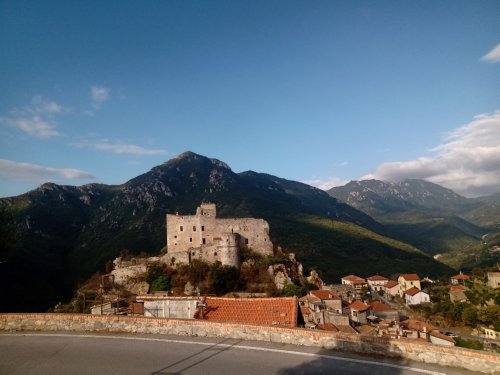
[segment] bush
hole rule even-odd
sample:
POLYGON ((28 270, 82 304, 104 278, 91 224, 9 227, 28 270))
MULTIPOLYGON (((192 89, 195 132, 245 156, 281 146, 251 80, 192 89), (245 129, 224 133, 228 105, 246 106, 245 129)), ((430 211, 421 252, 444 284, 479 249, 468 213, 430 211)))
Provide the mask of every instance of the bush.
POLYGON ((170 278, 166 275, 161 275, 157 278, 151 283, 150 292, 151 293, 158 291, 167 291, 169 290, 171 286, 171 282, 170 278))
POLYGON ((458 337, 459 338, 455 338, 455 340, 457 344, 457 346, 466 348, 470 349, 479 350, 483 350, 483 345, 480 341, 474 340, 468 340, 458 337))
POLYGON ((240 273, 238 269, 234 267, 225 265, 226 266, 221 266, 219 262, 210 267, 208 274, 209 282, 209 289, 211 293, 218 295, 222 295, 232 291, 237 291, 241 289, 242 285, 240 277, 240 273))

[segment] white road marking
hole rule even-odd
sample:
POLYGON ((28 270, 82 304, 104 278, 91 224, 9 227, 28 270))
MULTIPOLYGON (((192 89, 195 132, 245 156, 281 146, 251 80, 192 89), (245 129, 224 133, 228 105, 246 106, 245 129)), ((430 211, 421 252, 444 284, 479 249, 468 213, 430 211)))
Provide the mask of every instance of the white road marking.
POLYGON ((331 355, 311 353, 280 349, 257 347, 242 345, 225 344, 213 342, 199 342, 193 341, 172 339, 150 338, 141 337, 119 336, 84 335, 62 334, 25 333, 17 334, 5 334, 1 333, 0 337, 5 336, 11 336, 15 337, 24 336, 61 337, 82 338, 112 339, 157 342, 197 345, 230 348, 259 351, 270 352, 300 356, 319 358, 341 361, 359 363, 359 364, 383 366, 420 373, 434 375, 448 375, 445 373, 412 367, 380 362, 365 360, 350 358, 345 358, 331 355))

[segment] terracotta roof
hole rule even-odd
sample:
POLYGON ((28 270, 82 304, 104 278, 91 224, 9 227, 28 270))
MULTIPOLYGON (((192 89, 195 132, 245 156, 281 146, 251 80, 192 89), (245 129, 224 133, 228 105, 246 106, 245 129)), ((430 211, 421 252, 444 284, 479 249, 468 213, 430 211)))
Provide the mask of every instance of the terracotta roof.
POLYGON ((464 274, 461 274, 453 276, 452 275, 451 279, 458 280, 469 280, 470 278, 470 276, 464 274))
POLYGON ((354 282, 365 282, 365 279, 362 278, 356 275, 350 275, 343 277, 340 279, 354 282))
POLYGON ((367 278, 367 280, 372 281, 384 281, 389 280, 388 278, 378 275, 373 275, 375 276, 371 276, 367 278))
POLYGON ((412 296, 413 296, 419 293, 420 291, 421 293, 421 290, 415 287, 413 287, 409 289, 404 293, 409 295, 412 296))
POLYGON ((206 297, 207 308, 203 319, 230 322, 235 322, 295 327, 297 322, 298 306, 297 297, 271 298, 226 298, 206 297))
POLYGON ((374 301, 370 303, 371 310, 374 311, 378 312, 385 311, 390 311, 393 309, 388 305, 378 301, 374 301))
POLYGON ((461 292, 468 290, 468 288, 464 286, 458 285, 454 286, 451 286, 450 289, 450 293, 454 293, 461 292))
POLYGON ((345 333, 356 334, 358 333, 354 328, 349 325, 336 325, 336 327, 339 331, 340 332, 345 333))
POLYGON ((419 281, 420 279, 418 275, 416 274, 401 274, 400 277, 403 277, 405 280, 410 281, 419 281))
POLYGON ((333 293, 328 290, 313 290, 309 292, 311 294, 322 300, 337 299, 341 299, 337 295, 333 293))
POLYGON ((369 325, 359 325, 361 326, 357 327, 357 331, 361 334, 368 334, 373 332, 374 330, 375 332, 375 327, 373 327, 369 325))
POLYGON ((300 298, 299 297, 299 301, 304 302, 319 302, 321 301, 318 297, 314 296, 304 296, 300 298))
POLYGON ((349 306, 349 307, 351 310, 364 311, 369 309, 371 307, 361 301, 357 300, 350 305, 349 306))
POLYGON ((400 284, 398 282, 393 280, 389 280, 385 285, 385 287, 391 289, 389 288, 394 288, 392 287, 396 286, 400 284))
POLYGON ((322 324, 318 324, 316 327, 317 329, 329 331, 335 332, 339 332, 339 330, 334 324, 330 323, 326 323, 322 324))
POLYGON ((406 328, 414 330, 423 331, 425 327, 428 332, 439 329, 435 326, 418 320, 412 319, 407 319, 407 320, 400 322, 400 325, 406 328))

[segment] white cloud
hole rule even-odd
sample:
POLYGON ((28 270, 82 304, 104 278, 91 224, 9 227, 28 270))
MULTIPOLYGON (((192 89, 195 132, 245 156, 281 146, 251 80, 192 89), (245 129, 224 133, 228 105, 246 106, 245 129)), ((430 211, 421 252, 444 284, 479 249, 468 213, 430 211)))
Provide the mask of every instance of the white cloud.
POLYGON ((4 117, 0 117, 0 123, 11 127, 16 128, 29 135, 44 139, 51 138, 62 134, 56 130, 57 126, 54 120, 55 115, 68 110, 56 102, 46 100, 40 96, 35 96, 32 100, 31 104, 22 108, 13 108, 10 112, 10 116, 4 117))
POLYGON ((500 44, 499 44, 494 47, 494 48, 481 58, 481 60, 494 63, 499 62, 500 62, 500 44))
POLYGON ((325 191, 337 186, 341 186, 346 184, 349 181, 338 179, 340 178, 333 177, 332 178, 324 179, 315 179, 303 181, 302 182, 309 185, 314 186, 325 191))
POLYGON ((421 157, 414 160, 402 162, 389 162, 381 164, 374 173, 361 177, 368 180, 372 178, 389 181, 399 181, 408 178, 415 178, 424 179, 444 186, 466 196, 476 196, 500 191, 500 111, 493 114, 477 116, 469 123, 455 130, 445 138, 444 142, 433 149, 434 155, 427 157, 421 157))
POLYGON ((110 99, 110 92, 109 88, 104 87, 92 86, 91 89, 91 93, 92 107, 96 110, 100 109, 105 102, 110 99))
POLYGON ((3 179, 12 181, 31 182, 42 183, 50 180, 55 181, 81 179, 94 179, 95 177, 89 173, 84 171, 72 168, 56 168, 46 167, 34 164, 18 162, 4 159, 0 159, 0 178, 3 179))
POLYGON ((112 152, 118 154, 146 155, 154 155, 167 154, 166 150, 160 149, 146 149, 142 147, 136 145, 117 143, 101 142, 94 145, 94 148, 101 151, 107 151, 112 152))

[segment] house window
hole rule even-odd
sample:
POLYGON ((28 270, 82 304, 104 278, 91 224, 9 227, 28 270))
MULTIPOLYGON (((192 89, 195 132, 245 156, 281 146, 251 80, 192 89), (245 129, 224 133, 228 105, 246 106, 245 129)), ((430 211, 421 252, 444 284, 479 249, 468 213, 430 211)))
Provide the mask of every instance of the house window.
POLYGON ((180 226, 180 230, 182 233, 183 229, 183 226, 180 226))

